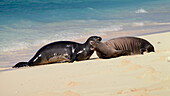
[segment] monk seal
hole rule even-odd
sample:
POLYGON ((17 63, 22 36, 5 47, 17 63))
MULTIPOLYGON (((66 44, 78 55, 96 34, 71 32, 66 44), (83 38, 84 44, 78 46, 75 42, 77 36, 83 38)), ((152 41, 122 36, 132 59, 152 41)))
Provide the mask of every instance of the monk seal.
POLYGON ((90 58, 90 57, 94 52, 94 48, 91 44, 90 46, 90 42, 97 42, 102 40, 102 38, 98 36, 92 36, 87 39, 87 40, 84 44, 76 43, 78 42, 66 41, 60 41, 51 43, 46 45, 39 49, 35 55, 34 55, 32 59, 31 59, 27 62, 20 62, 16 64, 13 68, 17 68, 27 66, 31 66, 47 64, 61 62, 70 62, 70 63, 75 61, 75 60, 79 61, 82 60, 86 60, 90 58))
POLYGON ((141 38, 133 37, 120 37, 118 38, 114 38, 103 43, 99 41, 100 42, 95 42, 91 41, 90 44, 95 47, 96 52, 99 58, 111 58, 125 55, 142 54, 146 51, 147 52, 155 52, 153 45, 146 40, 141 38))

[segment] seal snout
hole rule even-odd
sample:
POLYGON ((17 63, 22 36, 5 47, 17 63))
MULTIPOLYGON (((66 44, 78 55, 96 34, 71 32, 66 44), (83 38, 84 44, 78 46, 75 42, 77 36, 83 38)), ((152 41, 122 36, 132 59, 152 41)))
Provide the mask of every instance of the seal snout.
POLYGON ((96 36, 94 41, 97 42, 99 42, 103 39, 101 37, 97 36, 96 36))
POLYGON ((88 41, 101 41, 103 39, 99 36, 93 36, 89 37, 88 41))
POLYGON ((87 41, 87 43, 91 44, 89 45, 94 45, 94 43, 98 43, 103 39, 101 37, 97 36, 93 36, 89 37, 89 39, 87 41))
POLYGON ((101 41, 103 39, 101 37, 97 37, 97 41, 101 41))

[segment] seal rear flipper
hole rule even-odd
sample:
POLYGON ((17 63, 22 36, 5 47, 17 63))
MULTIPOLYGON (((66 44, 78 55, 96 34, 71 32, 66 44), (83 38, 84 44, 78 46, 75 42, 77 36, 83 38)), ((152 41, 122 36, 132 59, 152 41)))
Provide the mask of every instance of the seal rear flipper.
POLYGON ((28 63, 29 62, 20 62, 18 63, 14 66, 11 68, 16 68, 29 66, 28 63))

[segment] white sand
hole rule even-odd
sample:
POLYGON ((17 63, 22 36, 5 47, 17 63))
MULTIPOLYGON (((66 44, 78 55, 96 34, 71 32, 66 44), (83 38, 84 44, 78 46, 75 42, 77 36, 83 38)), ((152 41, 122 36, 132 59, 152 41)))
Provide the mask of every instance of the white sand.
POLYGON ((93 59, 89 60, 71 63, 67 63, 48 65, 38 66, 34 67, 20 68, 16 70, 0 72, 0 96, 170 96, 170 61, 167 59, 170 58, 170 32, 165 33, 143 36, 141 37, 146 39, 154 45, 156 52, 154 53, 147 53, 143 55, 124 56, 116 58, 110 59, 100 59, 94 54, 91 58, 93 59))

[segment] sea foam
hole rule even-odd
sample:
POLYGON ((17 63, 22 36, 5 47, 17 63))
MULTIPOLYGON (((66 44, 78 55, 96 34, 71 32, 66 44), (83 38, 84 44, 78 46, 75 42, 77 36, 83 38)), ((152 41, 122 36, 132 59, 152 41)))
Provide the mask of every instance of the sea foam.
POLYGON ((141 8, 141 9, 136 10, 135 13, 147 13, 149 12, 145 10, 141 8))
POLYGON ((7 45, 1 48, 1 52, 8 52, 15 51, 21 49, 26 49, 31 45, 29 43, 25 42, 16 42, 14 43, 10 44, 12 45, 7 45))
POLYGON ((123 29, 123 26, 121 25, 111 25, 113 26, 109 26, 104 28, 101 28, 97 31, 100 32, 114 32, 119 31, 123 29))
POLYGON ((133 23, 133 26, 144 26, 146 24, 143 22, 137 22, 133 23))

